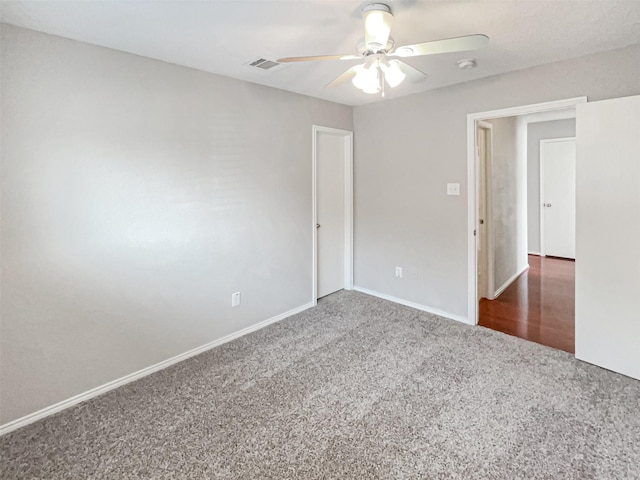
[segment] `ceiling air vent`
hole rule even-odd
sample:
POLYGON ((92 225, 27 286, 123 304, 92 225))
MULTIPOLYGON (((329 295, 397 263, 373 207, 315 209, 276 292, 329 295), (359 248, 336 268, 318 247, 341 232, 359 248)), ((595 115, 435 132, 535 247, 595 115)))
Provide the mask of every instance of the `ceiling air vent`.
POLYGON ((254 67, 260 68, 261 69, 266 70, 270 69, 279 65, 277 62, 269 60, 263 58, 259 58, 249 63, 249 66, 254 67))

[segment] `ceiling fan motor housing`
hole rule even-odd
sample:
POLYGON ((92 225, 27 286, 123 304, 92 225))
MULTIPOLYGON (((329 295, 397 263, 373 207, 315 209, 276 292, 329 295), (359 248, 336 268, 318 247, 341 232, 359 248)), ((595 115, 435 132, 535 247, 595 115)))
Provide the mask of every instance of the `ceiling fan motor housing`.
POLYGON ((394 39, 390 36, 385 47, 376 51, 372 50, 368 47, 366 42, 364 38, 360 40, 357 46, 357 50, 360 55, 367 56, 373 54, 390 52, 393 48, 395 44, 394 39))

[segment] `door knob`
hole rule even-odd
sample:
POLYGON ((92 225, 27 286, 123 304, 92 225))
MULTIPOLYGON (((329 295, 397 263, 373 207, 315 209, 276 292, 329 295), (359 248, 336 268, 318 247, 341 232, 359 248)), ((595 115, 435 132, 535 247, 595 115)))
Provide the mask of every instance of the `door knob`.
POLYGON ((316 224, 316 228, 320 228, 320 224, 316 224))
POLYGON ((545 205, 546 207, 550 207, 553 205, 550 203, 546 203, 545 205))

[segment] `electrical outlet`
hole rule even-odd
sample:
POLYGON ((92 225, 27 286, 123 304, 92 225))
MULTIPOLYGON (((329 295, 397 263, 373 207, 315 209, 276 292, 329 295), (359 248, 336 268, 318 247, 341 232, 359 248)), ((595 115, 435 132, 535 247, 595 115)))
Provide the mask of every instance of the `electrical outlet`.
POLYGON ((239 306, 241 302, 241 296, 240 292, 236 292, 232 294, 231 306, 234 307, 239 306))
POLYGON ((396 266, 395 269, 395 274, 396 278, 402 278, 403 274, 403 270, 402 267, 396 266))

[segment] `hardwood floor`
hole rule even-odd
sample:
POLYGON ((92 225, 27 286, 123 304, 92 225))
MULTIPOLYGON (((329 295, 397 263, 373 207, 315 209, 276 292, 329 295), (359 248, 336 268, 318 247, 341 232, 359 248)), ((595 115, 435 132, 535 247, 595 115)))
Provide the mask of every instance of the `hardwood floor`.
POLYGON ((495 300, 481 299, 479 307, 479 325, 555 348, 574 353, 575 336, 574 325, 575 310, 574 306, 575 292, 575 262, 570 260, 529 255, 530 268, 511 285, 495 300))

